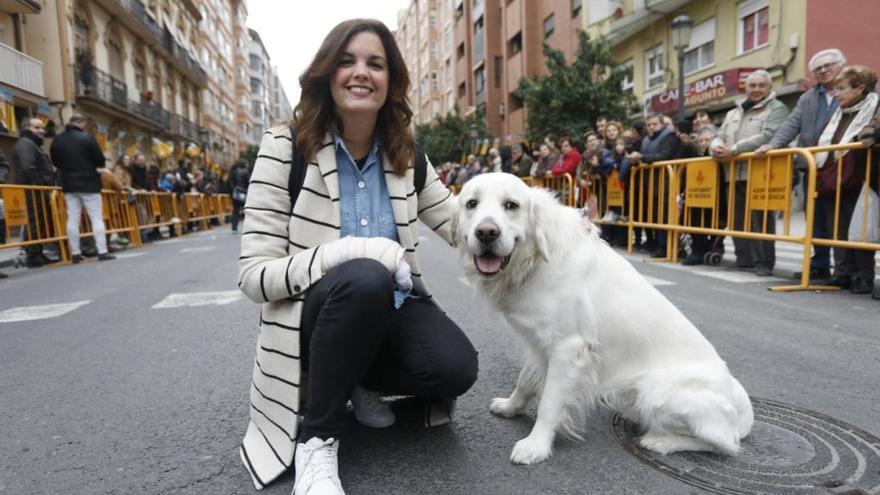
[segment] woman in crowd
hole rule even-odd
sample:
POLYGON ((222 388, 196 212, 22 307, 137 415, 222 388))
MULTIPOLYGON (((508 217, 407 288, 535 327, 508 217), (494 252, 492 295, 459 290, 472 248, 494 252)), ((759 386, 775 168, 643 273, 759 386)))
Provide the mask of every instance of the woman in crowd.
POLYGON ((603 143, 603 148, 609 151, 614 151, 617 142, 617 139, 621 137, 623 133, 622 125, 616 121, 610 121, 606 124, 605 131, 605 139, 603 143))
POLYGON ((250 175, 248 171, 247 163, 243 160, 239 160, 234 163, 229 172, 226 189, 228 190, 231 196, 233 206, 231 218, 231 227, 233 235, 238 233, 238 227, 244 205, 246 200, 250 175))
POLYGON ((540 145, 538 158, 534 163, 532 168, 531 175, 534 178, 543 178, 549 173, 558 160, 558 155, 551 151, 551 146, 545 142, 540 145))
POLYGON ((113 167, 112 172, 115 177, 125 190, 132 190, 132 183, 131 166, 132 160, 131 156, 127 154, 124 154, 118 158, 113 167))
MULTIPOLYGON (((816 154, 818 201, 822 202, 827 232, 834 232, 836 196, 840 193, 839 214, 837 221, 837 239, 844 240, 848 239, 848 229, 855 205, 866 177, 868 153, 866 149, 816 154)), ((878 108, 878 95, 874 90, 877 83, 877 76, 870 68, 856 65, 844 68, 835 80, 835 94, 839 104, 819 138, 818 146, 851 143, 870 122, 878 108)), ((854 293, 862 294, 872 292, 874 276, 874 251, 839 248, 835 247, 833 251, 834 257, 834 274, 827 284, 849 289, 854 293)), ((872 178, 877 176, 877 162, 875 158, 870 165, 872 178)))
POLYGON ((428 424, 448 421, 455 397, 467 391, 477 378, 477 353, 463 332, 433 301, 420 275, 417 253, 420 220, 450 243, 452 218, 457 212, 456 198, 438 181, 433 166, 426 164, 424 188, 418 193, 413 170, 415 147, 407 95, 410 84, 406 66, 391 32, 380 21, 357 19, 341 22, 330 32, 300 79, 302 94, 294 113, 295 137, 286 125, 265 132, 247 195, 240 261, 240 288, 250 299, 261 304, 261 329, 250 395, 250 422, 239 453, 257 488, 265 486, 293 465, 295 469, 294 495, 344 493, 338 474, 337 453, 348 418, 346 404, 351 399, 356 420, 369 427, 388 427, 396 420, 389 406, 379 400, 379 393, 420 396, 433 405, 426 415, 428 424), (292 205, 288 190, 293 143, 307 168, 298 200, 292 205), (302 405, 300 386, 309 391, 302 405))

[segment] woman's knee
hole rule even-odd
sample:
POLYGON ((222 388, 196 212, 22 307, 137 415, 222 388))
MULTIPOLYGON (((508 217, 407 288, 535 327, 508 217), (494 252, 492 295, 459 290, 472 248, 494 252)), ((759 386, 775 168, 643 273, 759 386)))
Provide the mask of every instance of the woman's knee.
POLYGON ((433 376, 433 382, 437 384, 438 390, 436 395, 444 397, 456 397, 462 395, 468 391, 476 381, 478 373, 478 362, 477 353, 469 344, 466 349, 462 349, 455 353, 447 355, 442 361, 435 363, 435 368, 430 372, 433 376))
POLYGON ((334 277, 338 277, 341 283, 337 285, 337 290, 342 291, 346 296, 361 299, 375 300, 376 298, 383 299, 393 297, 393 279, 389 271, 378 261, 368 258, 357 258, 343 263, 330 270, 334 277))

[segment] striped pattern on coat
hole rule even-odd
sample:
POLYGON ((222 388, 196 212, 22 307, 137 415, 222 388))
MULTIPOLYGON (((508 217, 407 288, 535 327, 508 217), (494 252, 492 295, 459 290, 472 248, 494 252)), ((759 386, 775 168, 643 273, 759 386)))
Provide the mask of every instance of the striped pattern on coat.
MULTIPOLYGON (((249 186, 241 238, 238 285, 248 298, 260 305, 260 329, 250 391, 250 420, 240 450, 240 456, 257 489, 261 489, 292 466, 299 414, 301 381, 299 329, 304 293, 322 277, 322 245, 340 237, 339 187, 334 148, 330 134, 325 135, 324 146, 308 162, 303 187, 292 212, 288 188, 292 149, 289 127, 276 127, 264 134, 249 186)), ((393 174, 388 157, 383 156, 385 177, 401 245, 406 251, 405 256, 412 269, 414 287, 430 297, 430 292, 422 281, 416 251, 418 244, 418 225, 421 220, 452 246, 451 220, 457 213, 457 203, 450 191, 441 183, 429 161, 424 189, 416 195, 411 164, 404 177, 393 174)))

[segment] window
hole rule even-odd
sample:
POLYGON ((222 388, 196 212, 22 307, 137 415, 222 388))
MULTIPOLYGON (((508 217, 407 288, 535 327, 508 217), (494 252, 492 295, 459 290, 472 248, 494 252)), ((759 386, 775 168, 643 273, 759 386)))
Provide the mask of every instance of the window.
POLYGON ((543 22, 544 32, 544 39, 548 39, 553 34, 555 27, 554 14, 549 15, 543 22))
POLYGON ((575 18, 579 16, 581 12, 582 1, 580 0, 571 0, 571 6, 572 18, 575 18))
POLYGON ((431 89, 435 91, 439 89, 438 82, 438 73, 436 70, 432 70, 434 71, 431 71, 431 89))
POLYGON ((458 47, 457 50, 457 59, 460 59, 464 57, 465 53, 465 45, 463 41, 458 47))
POLYGON ((712 18, 698 25, 693 29, 690 40, 690 44, 685 52, 684 69, 685 76, 691 74, 713 65, 714 59, 715 18, 712 18))
POLYGON ((494 65, 493 70, 494 74, 494 88, 501 88, 503 69, 503 58, 497 55, 494 59, 494 65))
POLYGON ((474 86, 475 100, 476 106, 484 102, 486 94, 485 89, 485 71, 483 66, 474 71, 474 86))
POLYGON ((630 58, 622 63, 621 66, 624 70, 624 77, 621 83, 621 89, 624 91, 632 91, 634 84, 634 59, 630 58))
POLYGON ((738 26, 737 30, 738 44, 738 53, 745 53, 767 45, 769 40, 769 11, 768 0, 750 0, 739 5, 738 10, 738 26))
POLYGON ((663 57, 664 55, 662 43, 650 49, 645 52, 645 58, 646 88, 650 88, 663 82, 664 76, 663 70, 664 68, 663 57))
POLYGON ((508 107, 510 112, 514 112, 521 109, 523 106, 523 100, 516 92, 511 92, 508 96, 508 107))
POLYGON ((517 54, 521 52, 522 48, 522 34, 523 33, 519 32, 511 38, 508 42, 508 53, 512 56, 517 54))
POLYGON ((481 33, 484 26, 484 21, 483 16, 480 16, 474 23, 474 27, 473 31, 475 36, 479 35, 481 33))
POLYGON ((462 17, 464 12, 463 9, 463 2, 462 0, 458 0, 457 4, 455 8, 455 20, 457 21, 462 17))
POLYGON ((458 97, 463 99, 466 95, 466 82, 463 82, 459 84, 458 89, 458 97))

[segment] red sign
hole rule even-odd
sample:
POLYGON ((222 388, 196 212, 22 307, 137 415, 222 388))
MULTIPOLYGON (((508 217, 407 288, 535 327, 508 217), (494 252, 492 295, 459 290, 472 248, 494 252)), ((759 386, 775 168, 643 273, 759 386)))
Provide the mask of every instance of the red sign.
MULTIPOLYGON (((737 68, 710 75, 688 84, 685 87, 685 108, 699 106, 709 102, 740 93, 744 90, 745 79, 756 69, 750 68, 737 68)), ((651 97, 651 112, 670 114, 677 112, 678 107, 678 89, 672 89, 651 97)))

